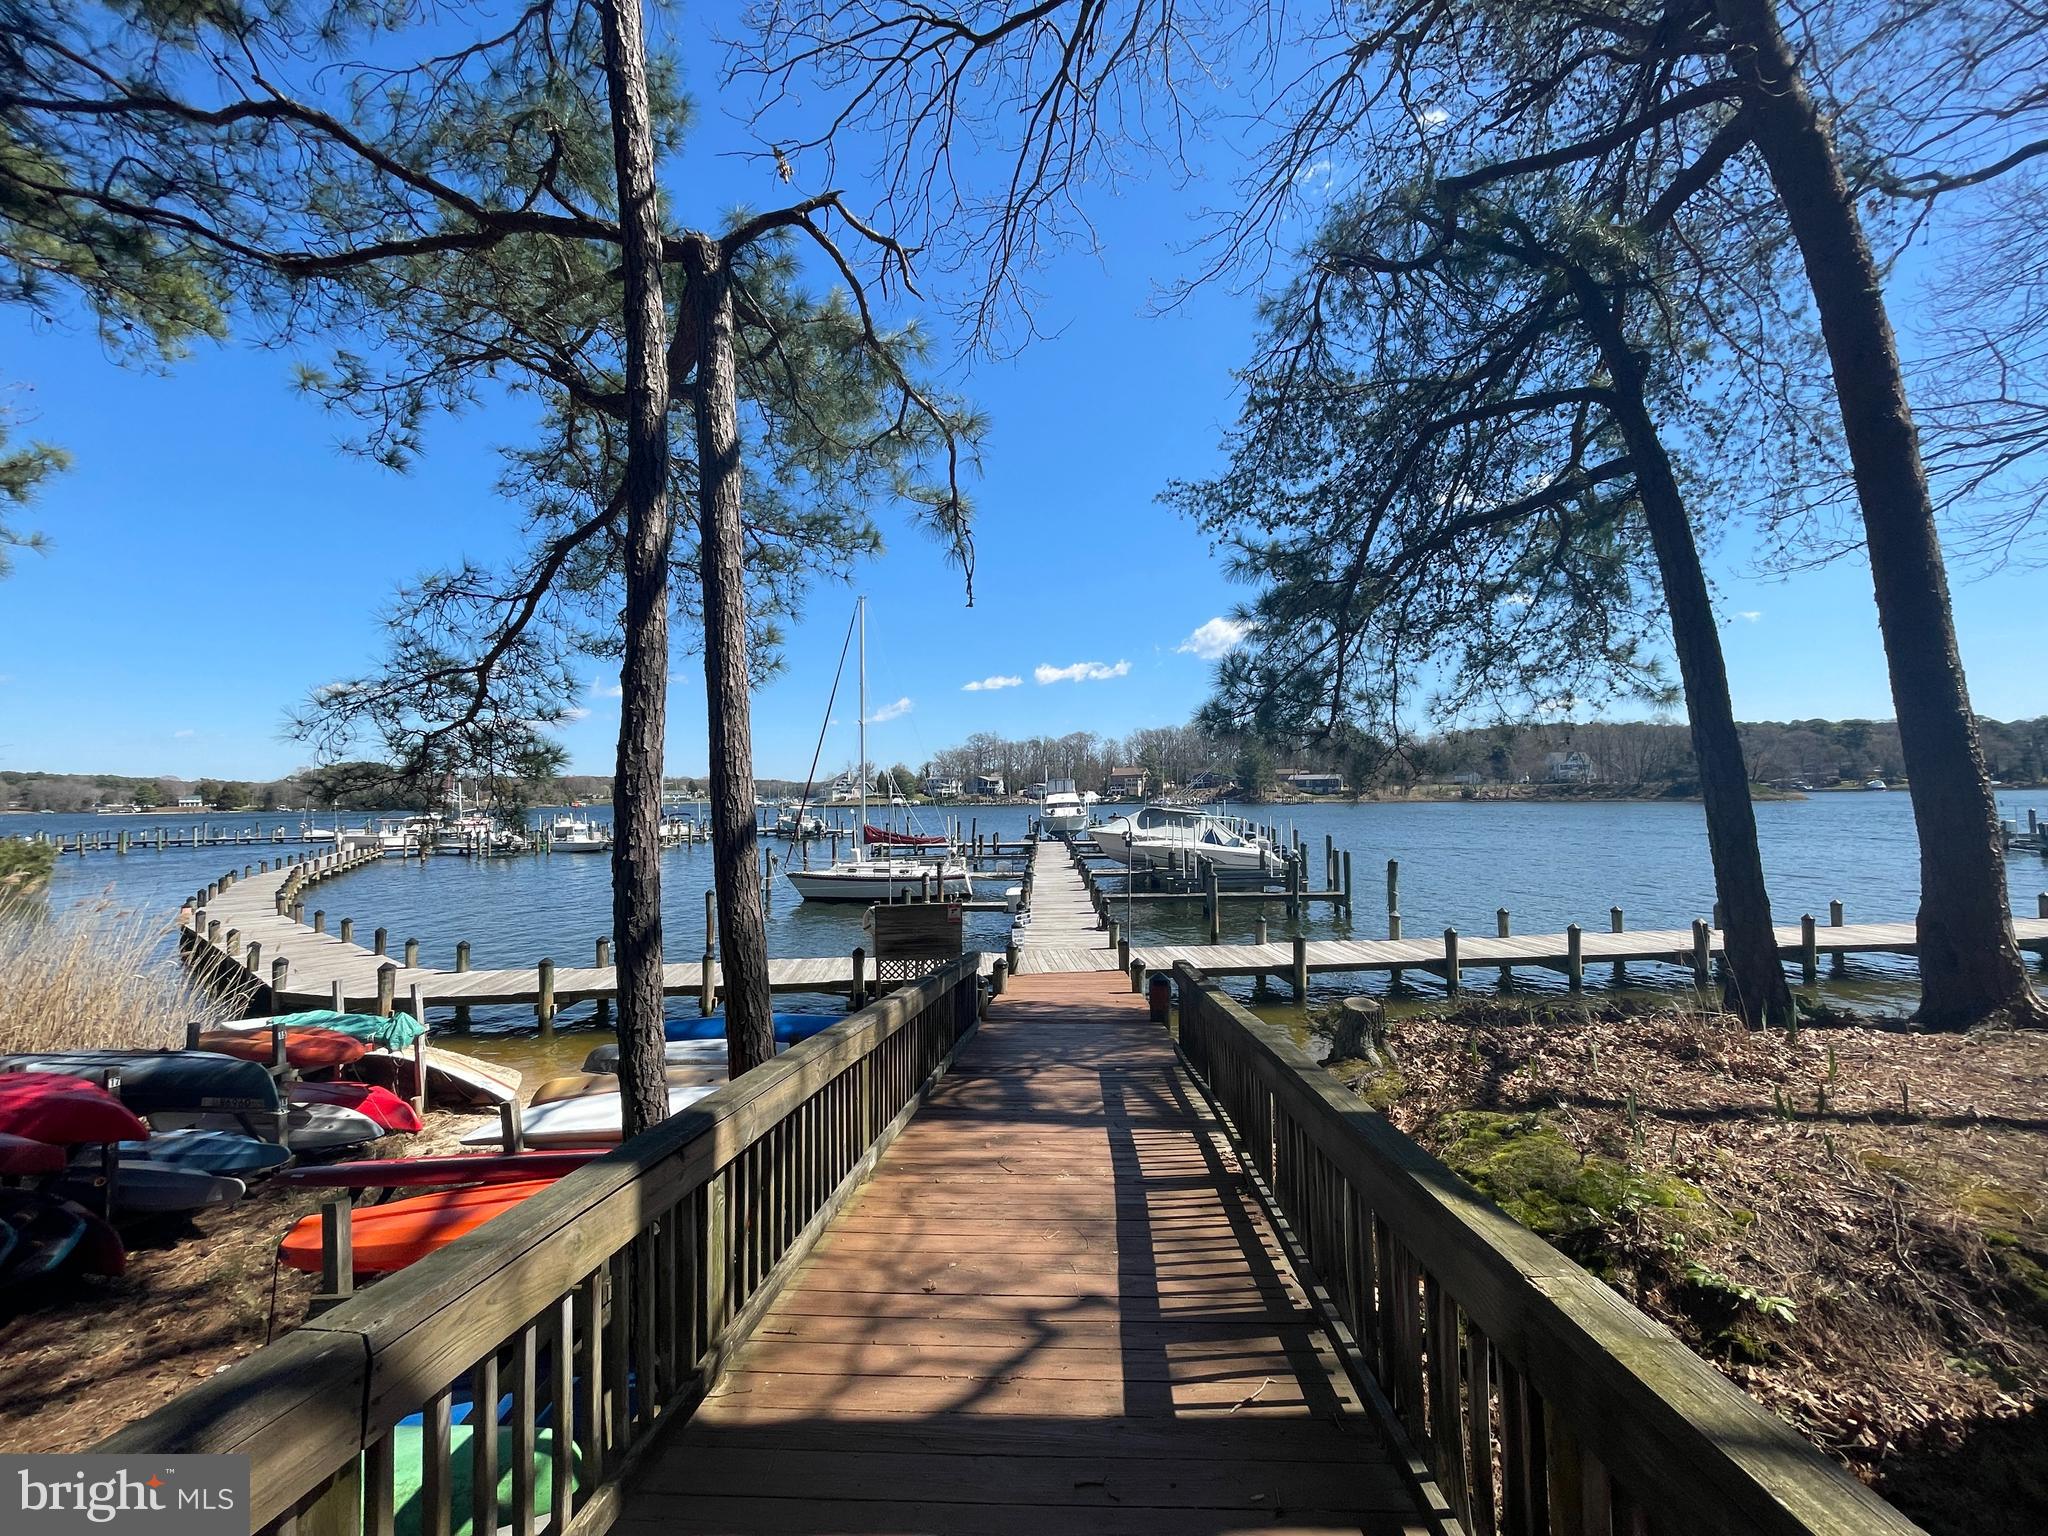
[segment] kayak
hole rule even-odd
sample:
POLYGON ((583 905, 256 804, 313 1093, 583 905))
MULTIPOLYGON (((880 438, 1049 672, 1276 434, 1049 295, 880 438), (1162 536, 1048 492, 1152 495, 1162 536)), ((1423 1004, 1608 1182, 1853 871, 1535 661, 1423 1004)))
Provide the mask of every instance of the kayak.
MULTIPOLYGON (((284 1030, 286 1064, 301 1070, 337 1067, 360 1059, 369 1048, 364 1042, 341 1032, 319 1028, 297 1027, 284 1030)), ((243 1029, 215 1028, 200 1033, 200 1048, 264 1064, 273 1062, 273 1038, 270 1029, 243 1029)))
MULTIPOLYGON (((425 1060, 429 1102, 490 1108, 518 1100, 522 1078, 520 1071, 459 1052, 428 1046, 422 1048, 425 1060)), ((414 1068, 411 1051, 402 1055, 372 1050, 355 1064, 356 1074, 410 1099, 415 1093, 414 1068)))
MULTIPOLYGON (((517 1527, 514 1464, 517 1459, 513 1430, 502 1423, 495 1428, 498 1445, 494 1466, 499 1470, 496 1514, 481 1532, 474 1527, 475 1425, 459 1418, 449 1426, 446 1472, 448 1511, 442 1524, 448 1536, 494 1536, 517 1527)), ((393 1489, 392 1536, 422 1536, 427 1529, 426 1504, 428 1437, 416 1414, 389 1431, 393 1489)), ((534 1428, 531 1528, 546 1529, 553 1504, 554 1427, 542 1423, 534 1428)), ((581 1445, 571 1447, 572 1479, 580 1501, 592 1479, 581 1445)))
POLYGON ((510 1153, 482 1153, 374 1159, 295 1168, 278 1175, 280 1181, 296 1187, 366 1189, 519 1182, 558 1177, 606 1154, 606 1147, 591 1147, 510 1153))
POLYGON ((110 1142, 147 1137, 148 1129, 136 1115, 96 1084, 74 1077, 38 1072, 0 1074, 0 1132, 55 1145, 110 1142))
MULTIPOLYGON (((571 1099, 620 1093, 620 1078, 614 1073, 584 1071, 549 1079, 536 1088, 529 1103, 535 1106, 571 1099)), ((670 1086, 708 1085, 715 1088, 726 1080, 722 1061, 712 1066, 684 1066, 667 1068, 666 1079, 670 1086)))
MULTIPOLYGON (((522 1133, 525 1144, 533 1146, 593 1145, 617 1143, 622 1137, 623 1107, 620 1093, 612 1091, 528 1106, 522 1114, 522 1133)), ((671 1085, 668 1090, 669 1109, 672 1114, 717 1090, 714 1085, 671 1085)), ((503 1144, 500 1126, 485 1124, 459 1138, 462 1146, 493 1146, 503 1144)))
POLYGON ((66 1074, 102 1084, 110 1073, 118 1076, 116 1097, 134 1113, 145 1116, 160 1110, 212 1110, 247 1113, 273 1113, 281 1106, 276 1085, 263 1065, 212 1051, 90 1051, 0 1056, 0 1070, 66 1074))
MULTIPOLYGON (((665 1043, 664 1060, 668 1067, 695 1067, 714 1068, 723 1073, 728 1057, 727 1043, 720 1039, 701 1039, 672 1040, 665 1043)), ((617 1074, 620 1046, 614 1042, 595 1047, 584 1060, 581 1071, 587 1073, 617 1074)))
MULTIPOLYGON (((386 1128, 360 1112, 340 1105, 313 1103, 292 1105, 288 1110, 285 1144, 295 1154, 319 1153, 359 1145, 386 1135, 386 1128)), ((171 1114, 151 1116, 158 1130, 185 1129, 228 1131, 243 1129, 238 1116, 207 1114, 171 1114)))
POLYGON ((943 834, 915 834, 865 824, 863 828, 863 841, 870 846, 929 848, 945 846, 948 840, 943 834))
POLYGON ((396 1011, 388 1017, 375 1014, 336 1012, 332 1010, 309 1010, 270 1018, 240 1021, 222 1027, 240 1030, 268 1032, 275 1025, 291 1028, 317 1028, 347 1034, 373 1048, 395 1051, 408 1050, 415 1039, 428 1031, 411 1014, 396 1011))
MULTIPOLYGON (((236 1203, 246 1191, 246 1185, 238 1178, 139 1157, 122 1156, 118 1161, 113 1187, 113 1214, 130 1217, 186 1213, 236 1203)), ((82 1167, 62 1187, 67 1190, 100 1194, 102 1180, 82 1167)))
MULTIPOLYGON (((824 1029, 845 1021, 845 1014, 780 1013, 772 1015, 778 1044, 791 1044, 808 1038, 824 1029)), ((722 1010, 699 1018, 666 1020, 665 1033, 669 1040, 723 1039, 725 1035, 725 1016, 722 1010)))
POLYGON ((0 1287, 9 1287, 49 1277, 63 1266, 87 1235, 86 1213, 69 1201, 45 1194, 9 1190, 0 1192, 0 1221, 4 1221, 13 1234, 5 1267, 0 1269, 0 1287))
POLYGON ((327 1104, 352 1109, 366 1116, 388 1131, 414 1133, 423 1129, 423 1123, 411 1104, 384 1088, 365 1083, 331 1081, 294 1083, 289 1087, 288 1096, 292 1105, 327 1104))
POLYGON ((290 1160, 290 1149, 240 1132, 224 1130, 180 1129, 157 1132, 145 1141, 123 1142, 118 1149, 122 1159, 139 1158, 163 1165, 214 1174, 243 1175, 279 1167, 290 1160))
POLYGON ((62 1171, 65 1165, 65 1154, 61 1148, 52 1144, 13 1134, 0 1134, 0 1177, 30 1177, 62 1171))
MULTIPOLYGON (((535 1194, 553 1186, 553 1177, 453 1190, 439 1190, 353 1211, 350 1222, 353 1268, 356 1275, 391 1273, 416 1262, 535 1194)), ((279 1245, 281 1262, 296 1269, 318 1274, 322 1261, 322 1217, 316 1213, 299 1220, 279 1245)))

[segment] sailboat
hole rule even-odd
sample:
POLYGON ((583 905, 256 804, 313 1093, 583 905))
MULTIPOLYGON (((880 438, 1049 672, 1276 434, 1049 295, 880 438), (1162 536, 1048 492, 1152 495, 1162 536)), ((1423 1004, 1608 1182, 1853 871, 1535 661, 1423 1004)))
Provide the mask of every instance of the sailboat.
MULTIPOLYGON (((903 900, 928 894, 939 899, 972 899, 971 876, 964 862, 940 852, 929 858, 904 857, 894 852, 871 858, 865 837, 854 840, 851 856, 823 869, 788 869, 786 875, 803 900, 871 904, 903 900)), ((857 599, 859 649, 859 826, 867 828, 868 753, 866 740, 867 698, 865 663, 865 597, 857 599)))

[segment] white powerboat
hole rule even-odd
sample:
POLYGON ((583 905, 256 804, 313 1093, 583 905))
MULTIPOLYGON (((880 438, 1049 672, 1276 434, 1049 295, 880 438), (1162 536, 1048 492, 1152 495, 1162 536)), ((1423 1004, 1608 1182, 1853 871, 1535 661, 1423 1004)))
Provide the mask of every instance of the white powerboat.
POLYGON ((549 846, 556 852, 603 852, 608 850, 611 843, 609 829, 589 819, 564 814, 556 817, 550 828, 549 846))
POLYGON ((1257 837, 1216 816, 1180 807, 1149 805, 1130 815, 1113 818, 1092 828, 1093 837, 1103 852, 1139 867, 1157 867, 1192 857, 1207 858, 1222 872, 1273 875, 1284 872, 1284 860, 1257 837))
POLYGON ((1077 793, 1072 780, 1054 780, 1049 785, 1041 802, 1040 825, 1044 832, 1058 836, 1071 836, 1087 831, 1089 814, 1085 803, 1077 793))
MULTIPOLYGON (((925 857, 904 856, 889 849, 880 858, 869 858, 867 832, 854 837, 851 856, 822 869, 786 869, 785 874, 805 901, 875 904, 917 898, 928 894, 934 899, 973 899, 972 878, 965 862, 938 848, 925 857)), ((868 787, 866 730, 867 716, 865 661, 865 598, 858 598, 860 681, 859 685, 860 759, 863 766, 858 775, 859 827, 867 829, 868 787)))
POLYGON ((772 830, 773 836, 790 841, 811 839, 825 836, 828 830, 825 822, 814 814, 791 806, 782 810, 775 820, 772 830))

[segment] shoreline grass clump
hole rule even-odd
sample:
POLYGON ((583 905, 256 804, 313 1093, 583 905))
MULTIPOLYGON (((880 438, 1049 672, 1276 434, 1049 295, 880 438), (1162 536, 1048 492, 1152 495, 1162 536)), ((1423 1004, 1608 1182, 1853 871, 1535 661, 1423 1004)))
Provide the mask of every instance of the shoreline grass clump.
POLYGON ((152 1049, 182 1046, 187 1021, 211 1022, 224 1016, 223 1005, 180 965, 168 942, 164 922, 99 901, 52 914, 33 902, 0 902, 0 1015, 0 1054, 88 1049, 152 1049))

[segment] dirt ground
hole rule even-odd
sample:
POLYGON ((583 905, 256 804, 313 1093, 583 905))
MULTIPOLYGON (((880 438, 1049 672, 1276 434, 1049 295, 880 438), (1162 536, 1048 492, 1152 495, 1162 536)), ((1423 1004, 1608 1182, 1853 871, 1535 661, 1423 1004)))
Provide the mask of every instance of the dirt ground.
POLYGON ((1345 1062, 1332 1068, 1468 1178, 1676 1331, 1741 1386, 1840 1459, 1932 1532, 2038 1536, 2048 1522, 2048 1034, 1920 1035, 1894 1023, 1837 1016, 1809 1019, 1799 1031, 1752 1031, 1721 1015, 1485 1000, 1445 1014, 1394 1022, 1390 1071, 1345 1062))
MULTIPOLYGON (((127 1273, 115 1280, 61 1278, 49 1287, 0 1299, 0 1450, 13 1454, 83 1450, 302 1322, 316 1278, 276 1264, 277 1246, 295 1221, 318 1210, 321 1194, 264 1181, 234 1206, 149 1227, 123 1228, 130 1252, 127 1273)), ((418 1155, 456 1150, 455 1139, 477 1119, 436 1112, 419 1135, 388 1137, 376 1145, 379 1156, 418 1155)))

